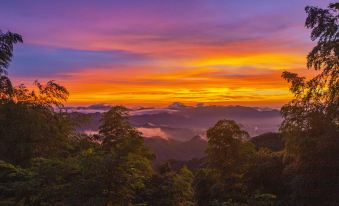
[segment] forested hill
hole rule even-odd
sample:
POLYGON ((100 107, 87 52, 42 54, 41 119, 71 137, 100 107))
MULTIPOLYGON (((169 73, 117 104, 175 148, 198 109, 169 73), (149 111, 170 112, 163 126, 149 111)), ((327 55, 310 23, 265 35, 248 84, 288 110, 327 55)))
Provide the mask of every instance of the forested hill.
MULTIPOLYGON (((206 151, 208 144, 207 140, 202 137, 198 135, 187 141, 181 141, 170 139, 165 139, 160 137, 148 138, 144 138, 145 145, 154 153, 156 157, 154 161, 157 164, 168 160, 187 161, 194 159, 201 159, 207 156, 206 151)), ((249 140, 251 142, 255 145, 257 149, 265 148, 274 151, 281 151, 283 148, 283 144, 279 133, 266 133, 261 135, 253 137, 249 140)))

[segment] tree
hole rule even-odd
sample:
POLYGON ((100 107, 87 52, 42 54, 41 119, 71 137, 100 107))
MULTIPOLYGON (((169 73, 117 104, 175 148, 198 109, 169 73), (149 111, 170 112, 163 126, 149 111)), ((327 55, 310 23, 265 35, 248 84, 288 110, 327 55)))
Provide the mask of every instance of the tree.
POLYGON ((216 197, 216 201, 225 202, 230 199, 232 199, 238 202, 246 202, 246 196, 243 184, 243 176, 249 167, 249 163, 255 152, 255 146, 247 140, 249 136, 247 132, 241 129, 241 128, 234 120, 220 120, 211 128, 207 132, 208 145, 207 152, 209 167, 215 171, 219 177, 218 182, 211 187, 218 193, 213 195, 216 197))
MULTIPOLYGON (((131 205, 135 199, 135 192, 144 187, 144 181, 151 175, 151 161, 153 156, 150 152, 144 145, 143 137, 136 129, 132 127, 128 121, 127 109, 120 106, 113 107, 104 114, 98 135, 93 140, 99 144, 93 151, 92 149, 85 153, 86 155, 81 158, 81 167, 83 167, 83 176, 79 180, 83 188, 88 188, 83 192, 90 191, 93 187, 97 193, 90 196, 98 198, 106 204, 121 205, 131 205)), ((81 195, 82 190, 77 193, 81 195)))
POLYGON ((281 109, 284 120, 280 128, 285 142, 285 159, 288 165, 285 170, 288 175, 293 176, 291 183, 291 204, 304 205, 336 205, 339 201, 337 194, 339 190, 339 176, 337 172, 339 168, 339 118, 339 78, 338 80, 339 68, 339 3, 331 4, 327 9, 323 9, 315 7, 306 7, 307 16, 305 27, 312 29, 311 38, 313 41, 318 40, 317 44, 309 54, 307 58, 307 65, 309 69, 319 70, 319 74, 309 80, 294 73, 284 72, 282 76, 291 84, 290 90, 296 97, 281 109))
POLYGON ((138 138, 140 137, 140 133, 131 126, 128 120, 128 109, 122 106, 115 106, 105 113, 101 121, 102 123, 99 129, 99 135, 95 136, 99 139, 98 140, 102 142, 103 146, 108 149, 117 148, 115 147, 124 141, 129 139, 127 138, 131 136, 138 138))
POLYGON ((22 36, 18 34, 10 32, 4 33, 0 30, 0 75, 7 75, 7 69, 12 58, 13 54, 13 45, 17 43, 22 43, 23 41, 22 36))
MULTIPOLYGON (((320 102, 324 104, 327 110, 327 114, 338 111, 339 93, 339 83, 338 79, 339 75, 339 3, 329 4, 328 10, 315 7, 306 7, 306 11, 308 15, 305 25, 308 28, 312 29, 311 38, 313 41, 318 40, 317 45, 312 50, 307 57, 307 67, 316 69, 322 72, 311 80, 307 82, 308 91, 305 100, 320 102)), ((338 113, 334 114, 334 118, 338 121, 338 113)))
POLYGON ((225 174, 229 174, 233 172, 237 173, 241 173, 244 169, 244 165, 249 159, 255 150, 254 146, 252 143, 245 141, 249 136, 247 132, 241 129, 241 128, 235 121, 231 120, 220 120, 211 128, 207 132, 208 144, 207 153, 210 165, 225 174))
POLYGON ((37 87, 37 91, 30 91, 23 85, 14 88, 10 98, 4 104, 0 104, 0 140, 2 144, 0 146, 0 159, 16 164, 27 165, 32 157, 50 157, 62 154, 66 152, 68 143, 73 132, 72 123, 67 113, 61 111, 55 113, 54 108, 56 107, 61 109, 62 103, 68 98, 68 93, 66 89, 52 81, 44 85, 36 82, 37 87))
POLYGON ((13 92, 13 87, 11 83, 11 82, 7 76, 7 69, 12 58, 13 54, 13 48, 14 44, 23 42, 22 37, 18 34, 9 32, 5 33, 3 33, 0 29, 0 104, 1 104, 11 97, 11 96, 13 92))
POLYGON ((7 75, 7 70, 13 55, 13 44, 23 41, 20 35, 10 32, 4 33, 0 32, 0 110, 0 159, 7 161, 14 164, 28 165, 31 158, 36 157, 49 157, 64 154, 67 149, 67 143, 72 132, 72 124, 67 114, 61 111, 64 103, 67 99, 69 94, 66 89, 53 81, 48 82, 44 85, 36 81, 35 83, 36 89, 31 91, 23 85, 13 87, 11 82, 7 75), (56 113, 53 109, 58 108, 61 112, 56 113))
POLYGON ((308 15, 305 24, 306 27, 312 29, 311 38, 314 41, 318 40, 317 44, 307 56, 307 67, 310 69, 320 70, 320 73, 311 79, 307 81, 305 77, 300 77, 296 74, 285 71, 281 76, 291 83, 291 92, 295 95, 295 99, 290 102, 289 104, 283 107, 283 115, 287 117, 289 110, 288 106, 296 108, 304 108, 304 114, 313 111, 317 111, 326 115, 336 124, 338 124, 339 88, 339 17, 339 3, 329 5, 328 9, 323 9, 309 6, 305 9, 308 15))

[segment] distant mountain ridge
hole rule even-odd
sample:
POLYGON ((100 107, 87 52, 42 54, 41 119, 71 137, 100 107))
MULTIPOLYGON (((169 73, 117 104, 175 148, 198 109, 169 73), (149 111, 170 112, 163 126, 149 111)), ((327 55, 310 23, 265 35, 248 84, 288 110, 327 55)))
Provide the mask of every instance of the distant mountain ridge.
MULTIPOLYGON (((207 129, 214 125, 218 120, 225 119, 231 119, 241 124, 244 128, 251 136, 255 136, 269 132, 277 132, 282 119, 280 115, 280 111, 275 109, 238 106, 205 106, 201 104, 197 106, 186 106, 180 103, 175 103, 166 108, 140 108, 131 110, 129 119, 132 125, 138 128, 147 128, 148 136, 147 137, 161 136, 163 138, 169 138, 181 141, 188 141, 192 137, 196 135, 204 136, 207 129), (154 136, 152 136, 152 129, 154 129, 154 136)), ((69 111, 82 112, 89 117, 90 121, 79 126, 78 129, 79 132, 90 131, 97 131, 99 126, 102 113, 109 108, 108 105, 95 105, 87 108, 83 107, 77 108, 69 108, 69 111)))

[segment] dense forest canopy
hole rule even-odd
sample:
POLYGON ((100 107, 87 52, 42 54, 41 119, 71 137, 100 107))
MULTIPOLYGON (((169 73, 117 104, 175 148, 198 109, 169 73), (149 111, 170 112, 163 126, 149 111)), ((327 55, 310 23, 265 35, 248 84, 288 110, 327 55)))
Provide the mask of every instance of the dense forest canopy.
POLYGON ((125 206, 129 205, 172 206, 266 206, 281 205, 316 206, 339 206, 339 88, 339 3, 334 3, 323 9, 315 7, 306 7, 307 17, 305 26, 311 30, 311 39, 317 43, 307 57, 307 68, 320 71, 318 75, 310 79, 286 71, 282 75, 291 85, 290 89, 295 98, 280 109, 284 120, 280 128, 280 134, 264 136, 249 142, 249 134, 233 120, 220 120, 207 131, 208 145, 205 158, 198 160, 199 166, 190 170, 185 166, 173 168, 169 161, 158 167, 151 165, 155 155, 145 146, 143 136, 128 122, 128 109, 122 106, 115 106, 105 113, 102 119, 99 133, 94 135, 78 134, 73 128, 83 118, 71 116, 62 108, 69 95, 67 89, 53 81, 43 84, 36 81, 32 90, 28 89, 25 85, 13 86, 7 72, 13 55, 13 45, 24 42, 20 34, 0 32, 0 197, 0 205, 110 205, 125 206), (285 144, 275 141, 275 152, 267 148, 256 147, 253 142, 265 143, 265 138, 281 138, 285 144))

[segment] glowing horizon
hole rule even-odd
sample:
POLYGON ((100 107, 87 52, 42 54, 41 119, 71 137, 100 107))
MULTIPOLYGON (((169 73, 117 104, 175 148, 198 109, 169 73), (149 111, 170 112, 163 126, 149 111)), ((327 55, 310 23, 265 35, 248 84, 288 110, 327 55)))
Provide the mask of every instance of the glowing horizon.
POLYGON ((8 30, 24 35, 24 44, 15 46, 14 58, 9 70, 10 76, 15 84, 24 83, 29 87, 36 78, 43 82, 52 79, 67 87, 71 95, 66 105, 86 105, 99 103, 120 104, 131 106, 164 106, 174 102, 180 102, 190 105, 200 103, 222 105, 238 105, 279 107, 291 98, 287 83, 280 77, 283 70, 287 70, 308 76, 314 73, 306 69, 306 56, 314 44, 309 38, 309 31, 304 28, 305 16, 304 7, 308 5, 325 6, 331 1, 303 0, 293 3, 286 1, 273 2, 268 0, 256 2, 245 0, 235 2, 216 0, 209 1, 199 0, 173 1, 141 0, 123 1, 38 1, 34 3, 12 1, 4 3, 0 9, 0 29, 4 31, 8 30))

